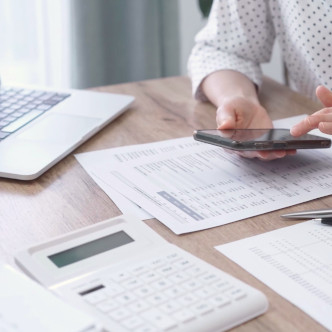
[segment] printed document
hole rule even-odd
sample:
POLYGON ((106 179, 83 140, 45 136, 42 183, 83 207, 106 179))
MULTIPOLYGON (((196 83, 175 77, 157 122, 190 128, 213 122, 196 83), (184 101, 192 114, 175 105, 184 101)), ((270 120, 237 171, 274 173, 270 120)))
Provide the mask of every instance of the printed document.
POLYGON ((216 247, 216 249, 238 264, 275 291, 302 310, 328 329, 332 330, 332 246, 332 226, 321 224, 316 219, 255 236, 216 247))
POLYGON ((113 201, 121 211, 124 214, 130 214, 134 215, 141 220, 151 219, 153 216, 138 206, 113 188, 112 185, 105 182, 103 178, 106 173, 111 169, 114 164, 125 162, 129 159, 138 158, 142 155, 136 146, 126 146, 126 152, 124 152, 122 147, 79 154, 75 155, 76 158, 90 176, 103 190, 113 201))
MULTIPOLYGON (((158 219, 177 234, 201 230, 225 224, 332 194, 332 154, 330 149, 308 150, 298 151, 297 155, 270 162, 243 158, 215 146, 195 141, 191 136, 179 139, 99 151, 98 163, 90 164, 90 168, 102 181, 158 219)), ((278 122, 278 127, 287 127, 300 118, 290 118, 278 122)), ((90 152, 90 158, 94 157, 96 153, 90 152)))

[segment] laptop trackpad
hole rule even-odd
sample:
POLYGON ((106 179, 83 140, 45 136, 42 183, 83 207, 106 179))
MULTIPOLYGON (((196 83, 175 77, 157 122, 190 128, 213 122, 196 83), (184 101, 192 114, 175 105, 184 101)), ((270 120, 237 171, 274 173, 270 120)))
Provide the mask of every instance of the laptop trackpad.
POLYGON ((102 122, 100 118, 94 118, 71 115, 54 113, 38 121, 33 125, 27 128, 23 133, 18 136, 18 138, 28 140, 37 140, 43 142, 49 142, 62 144, 66 144, 80 140, 83 137, 102 122))

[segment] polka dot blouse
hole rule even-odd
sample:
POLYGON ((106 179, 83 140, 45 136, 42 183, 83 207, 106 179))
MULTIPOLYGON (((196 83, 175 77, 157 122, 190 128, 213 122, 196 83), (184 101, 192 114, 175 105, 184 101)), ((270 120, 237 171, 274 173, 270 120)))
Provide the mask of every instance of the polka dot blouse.
POLYGON ((193 92, 197 99, 206 100, 200 88, 200 84, 207 75, 221 69, 236 70, 244 74, 260 87, 262 79, 262 74, 259 63, 269 62, 275 37, 277 38, 281 47, 283 58, 287 68, 291 87, 301 93, 315 99, 315 89, 320 83, 332 90, 332 0, 215 0, 206 26, 198 33, 195 39, 196 43, 190 56, 188 64, 189 74, 192 78, 193 92))

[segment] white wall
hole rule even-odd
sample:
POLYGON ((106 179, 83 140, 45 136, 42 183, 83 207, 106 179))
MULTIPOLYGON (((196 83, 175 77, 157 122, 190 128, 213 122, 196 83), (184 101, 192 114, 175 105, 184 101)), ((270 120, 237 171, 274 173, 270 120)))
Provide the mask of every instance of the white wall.
MULTIPOLYGON (((191 50, 194 44, 194 38, 197 32, 205 25, 205 21, 202 16, 198 4, 198 0, 178 0, 179 11, 180 47, 180 67, 181 75, 187 75, 187 61, 191 50)), ((272 78, 281 83, 284 83, 282 61, 280 55, 280 49, 278 44, 275 44, 272 56, 270 63, 262 65, 262 69, 264 74, 272 78)))

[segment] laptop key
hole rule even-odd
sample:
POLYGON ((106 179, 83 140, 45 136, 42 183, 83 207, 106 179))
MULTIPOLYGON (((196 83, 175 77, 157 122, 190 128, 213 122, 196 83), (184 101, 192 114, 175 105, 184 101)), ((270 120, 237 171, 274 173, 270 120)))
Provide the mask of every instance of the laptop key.
POLYGON ((24 114, 19 111, 15 111, 17 112, 11 113, 11 116, 14 118, 18 118, 22 116, 24 114))
POLYGON ((5 118, 5 120, 1 120, 0 123, 0 127, 2 128, 8 125, 9 124, 9 120, 8 122, 5 118))
POLYGON ((31 93, 30 96, 36 97, 40 97, 40 96, 45 94, 45 92, 43 91, 35 91, 31 93))
POLYGON ((20 93, 18 94, 23 95, 29 95, 35 91, 33 90, 24 89, 18 92, 20 93))
POLYGON ((62 100, 58 100, 51 98, 53 99, 44 100, 43 103, 44 105, 48 105, 53 106, 60 102, 62 100))
POLYGON ((2 113, 7 115, 14 112, 16 110, 11 108, 7 108, 3 110, 2 113))
POLYGON ((52 106, 53 105, 41 104, 37 106, 36 109, 40 110, 45 111, 51 108, 52 106))
POLYGON ((52 92, 47 92, 49 93, 46 93, 38 97, 38 99, 43 101, 46 100, 50 99, 51 98, 57 94, 52 92))
POLYGON ((11 115, 10 115, 6 117, 5 120, 5 121, 12 122, 16 119, 16 118, 11 115))
POLYGON ((62 93, 57 93, 56 95, 57 97, 61 97, 62 99, 62 100, 70 96, 70 94, 62 93))
POLYGON ((7 126, 2 129, 3 132, 6 132, 11 133, 22 127, 28 123, 32 120, 44 113, 43 111, 33 110, 31 111, 15 121, 14 121, 7 126))
POLYGON ((10 134, 5 132, 0 131, 0 140, 5 138, 10 134))

